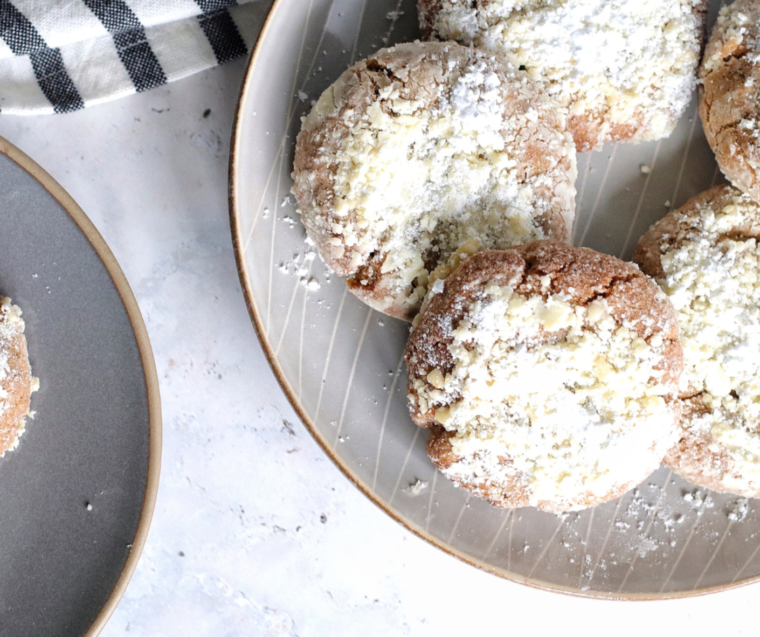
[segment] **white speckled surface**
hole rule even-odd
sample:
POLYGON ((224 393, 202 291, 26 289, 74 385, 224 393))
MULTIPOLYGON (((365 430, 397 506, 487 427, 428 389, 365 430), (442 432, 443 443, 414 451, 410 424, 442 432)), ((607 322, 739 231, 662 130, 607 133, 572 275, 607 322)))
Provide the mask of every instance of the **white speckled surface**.
POLYGON ((0 133, 29 154, 65 186, 104 235, 134 289, 152 339, 161 385, 164 416, 164 456, 158 503, 148 544, 131 585, 103 635, 107 636, 340 636, 501 634, 515 631, 533 634, 640 634, 644 631, 683 635, 757 634, 750 617, 758 591, 757 585, 694 600, 632 603, 578 599, 529 589, 480 572, 437 550, 400 527, 350 485, 314 443, 289 408, 265 362, 246 312, 233 260, 227 212, 227 158, 232 117, 245 63, 239 61, 166 87, 71 115, 24 118, 0 116, 0 133))

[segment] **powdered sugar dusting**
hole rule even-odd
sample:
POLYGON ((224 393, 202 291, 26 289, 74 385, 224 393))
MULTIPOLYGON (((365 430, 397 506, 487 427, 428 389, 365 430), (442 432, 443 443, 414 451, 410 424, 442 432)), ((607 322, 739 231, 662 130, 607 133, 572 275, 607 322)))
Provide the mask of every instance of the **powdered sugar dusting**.
POLYGON ((360 275, 353 290, 377 309, 413 317, 427 291, 428 275, 461 245, 476 239, 482 248, 505 248, 548 236, 536 217, 547 215, 562 219, 554 232, 565 236, 574 216, 575 152, 562 120, 534 82, 493 55, 451 44, 411 43, 380 52, 365 64, 377 97, 355 105, 351 94, 342 95, 341 79, 325 93, 304 122, 302 136, 321 130, 330 119, 343 113, 341 125, 346 126, 335 153, 335 170, 329 179, 334 198, 324 217, 316 216, 302 193, 314 193, 315 174, 296 171, 294 191, 298 194, 305 224, 327 262, 341 275, 350 275, 360 270, 372 258, 379 260, 374 273, 382 284, 360 275), (538 153, 546 165, 539 170, 530 165, 529 152, 538 153), (363 296, 360 286, 374 286, 375 290, 363 296))
POLYGON ((17 336, 20 331, 23 331, 23 321, 21 318, 21 311, 18 306, 12 305, 10 299, 5 297, 0 300, 0 419, 6 413, 9 407, 7 400, 8 398, 8 392, 3 388, 4 382, 12 372, 10 365, 10 356, 13 345, 13 341, 17 336))
POLYGON ((16 364, 12 364, 12 357, 17 354, 19 336, 23 334, 25 326, 21 317, 22 311, 18 306, 12 304, 11 299, 4 297, 0 297, 0 458, 8 451, 15 449, 18 445, 18 439, 24 433, 25 421, 26 416, 33 417, 33 412, 24 413, 18 418, 18 407, 11 402, 20 400, 18 395, 11 396, 13 386, 28 384, 28 391, 33 392, 39 390, 39 381, 35 378, 23 377, 16 364))
POLYGON ((472 3, 467 0, 444 0, 432 23, 433 33, 441 39, 452 39, 505 54, 513 64, 524 66, 571 114, 589 116, 591 120, 605 119, 597 146, 610 139, 614 126, 635 126, 634 140, 656 139, 668 135, 687 105, 695 85, 695 72, 700 53, 701 19, 698 13, 702 0, 548 0, 521 2, 514 0, 491 0, 486 3, 472 3))
POLYGON ((661 367, 663 339, 656 334, 648 341, 636 336, 633 327, 614 320, 604 299, 594 301, 587 307, 570 304, 564 295, 523 297, 511 287, 490 285, 482 298, 470 304, 464 320, 455 328, 449 349, 455 368, 444 376, 438 369, 428 373, 427 382, 414 380, 415 399, 423 411, 437 407, 436 418, 447 431, 454 432, 450 445, 460 459, 443 472, 457 482, 504 486, 516 480, 527 484, 530 505, 554 503, 557 511, 583 507, 582 501, 590 495, 601 498, 624 486, 636 484, 657 466, 665 452, 676 440, 675 412, 672 403, 674 384, 665 380, 661 367))
POLYGON ((660 283, 677 311, 681 329, 684 354, 684 371, 681 391, 686 396, 695 396, 704 409, 694 410, 683 423, 692 435, 708 439, 713 452, 723 455, 724 461, 703 464, 701 471, 720 483, 724 489, 739 493, 760 493, 760 435, 756 432, 760 421, 760 266, 760 253, 756 238, 736 235, 737 229, 757 227, 760 222, 760 207, 745 195, 731 188, 731 195, 718 210, 709 204, 698 204, 688 237, 663 253, 661 259, 665 277, 660 283))
POLYGON ((738 49, 750 49, 746 53, 747 58, 753 63, 757 62, 760 54, 760 34, 757 29, 758 7, 754 1, 740 0, 736 2, 722 7, 714 28, 710 43, 706 49, 703 64, 703 70, 709 72, 717 69, 738 49))

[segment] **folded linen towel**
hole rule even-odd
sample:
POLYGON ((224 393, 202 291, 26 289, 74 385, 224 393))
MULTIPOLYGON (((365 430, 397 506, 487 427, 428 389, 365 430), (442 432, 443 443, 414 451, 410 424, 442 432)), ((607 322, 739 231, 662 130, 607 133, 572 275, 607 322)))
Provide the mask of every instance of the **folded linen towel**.
POLYGON ((272 0, 0 0, 0 114, 65 113, 156 87, 247 54, 253 46, 272 0))

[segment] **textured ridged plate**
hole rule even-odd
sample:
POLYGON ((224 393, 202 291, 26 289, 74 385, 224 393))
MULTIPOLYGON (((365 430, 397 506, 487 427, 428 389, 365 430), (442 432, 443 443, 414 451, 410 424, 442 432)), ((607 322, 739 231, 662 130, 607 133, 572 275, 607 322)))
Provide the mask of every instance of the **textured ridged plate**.
POLYGON ((18 448, 0 459, 0 637, 54 637, 98 634, 115 608, 130 579, 147 536, 158 487, 161 439, 160 403, 156 373, 148 337, 136 302, 119 266, 97 230, 68 194, 39 165, 0 137, 0 292, 22 308, 32 370, 42 386, 32 397, 33 420, 28 420, 18 448))
MULTIPOLYGON (((627 496, 584 512, 558 516, 531 509, 498 510, 454 487, 437 473, 425 452, 426 433, 412 425, 405 406, 405 372, 401 355, 409 326, 370 310, 350 294, 341 280, 329 276, 319 258, 309 261, 304 232, 290 194, 295 137, 312 101, 353 62, 385 45, 418 38, 414 0, 277 0, 263 30, 244 83, 234 135, 231 168, 231 215, 238 265, 251 315, 278 380, 309 430, 351 481, 389 514, 428 541, 474 565, 504 577, 538 587, 596 597, 636 599, 677 597, 718 590, 760 578, 760 503, 698 489, 662 468, 627 496)), ((629 259, 642 232, 671 209, 722 179, 702 132, 694 101, 669 139, 640 145, 616 145, 579 156, 578 209, 574 243, 629 259)), ((721 4, 712 2, 711 24, 721 4)))

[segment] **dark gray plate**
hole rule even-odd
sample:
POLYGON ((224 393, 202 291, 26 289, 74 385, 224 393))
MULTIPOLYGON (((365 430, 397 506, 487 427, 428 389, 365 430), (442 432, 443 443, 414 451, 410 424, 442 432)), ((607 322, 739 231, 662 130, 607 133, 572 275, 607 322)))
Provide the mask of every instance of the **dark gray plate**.
POLYGON ((35 418, 29 421, 18 448, 0 460, 0 637, 96 635, 112 613, 134 569, 148 529, 156 495, 160 457, 160 404, 154 363, 144 324, 125 278, 103 240, 78 206, 48 174, 12 145, 0 138, 0 294, 9 296, 22 308, 33 374, 40 379, 42 389, 31 397, 35 418))

